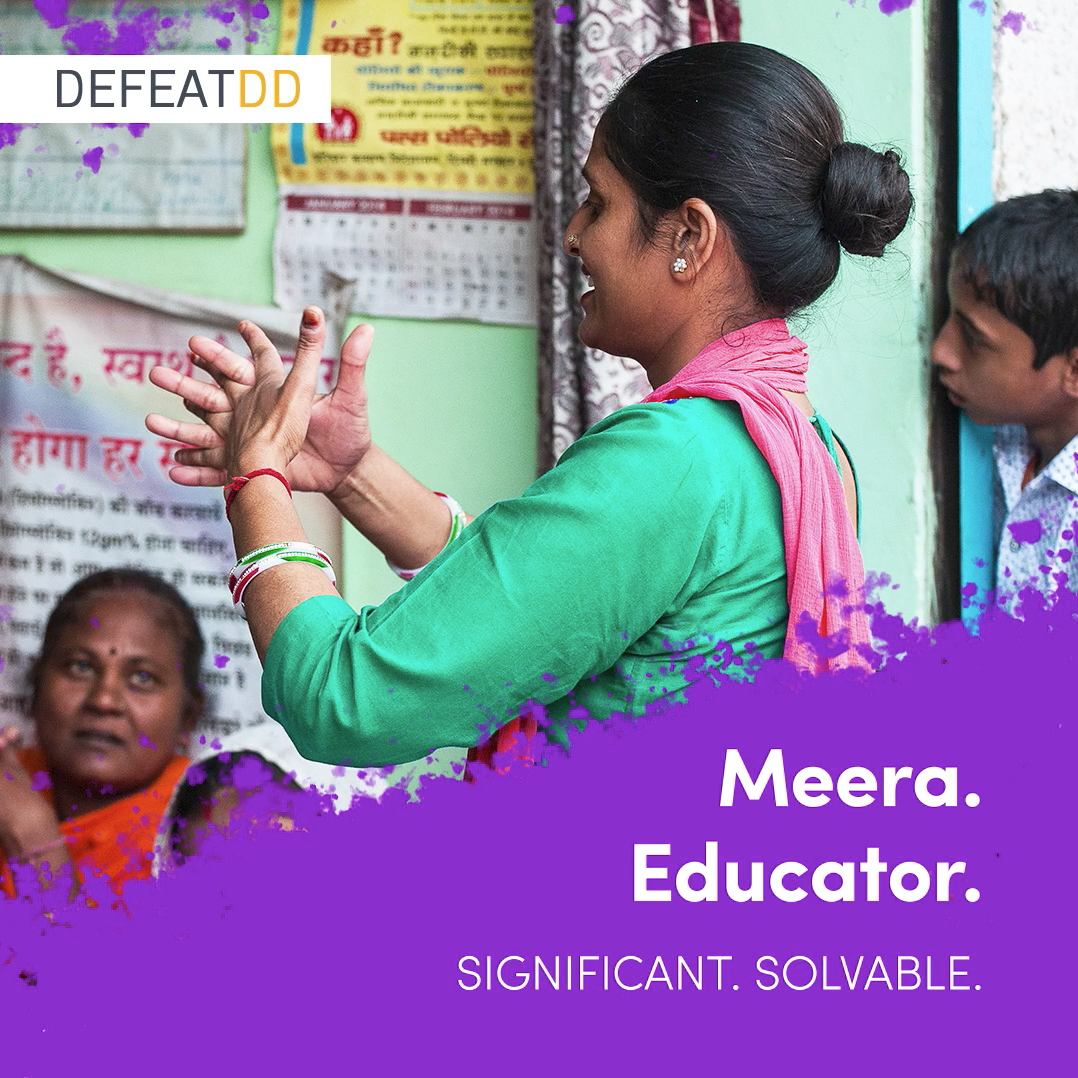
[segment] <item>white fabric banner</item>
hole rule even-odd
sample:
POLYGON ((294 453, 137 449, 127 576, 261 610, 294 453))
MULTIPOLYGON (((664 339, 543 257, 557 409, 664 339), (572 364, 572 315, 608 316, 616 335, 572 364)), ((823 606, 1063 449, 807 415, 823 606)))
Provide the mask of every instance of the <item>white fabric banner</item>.
MULTIPOLYGON (((0 257, 0 684, 0 723, 25 724, 26 673, 55 600, 77 579, 102 567, 135 566, 154 571, 178 587, 197 612, 208 648, 203 677, 209 704, 194 752, 202 756, 223 736, 235 747, 237 731, 268 721, 260 708, 260 667, 245 623, 234 612, 225 582, 235 552, 219 488, 181 488, 166 477, 177 444, 156 438, 144 428, 144 415, 151 410, 190 419, 176 400, 148 383, 148 371, 157 363, 194 373, 185 344, 193 333, 209 335, 246 354, 236 327, 242 316, 261 324, 284 356, 293 354, 301 313, 232 304, 77 274, 53 272, 14 255, 0 257)), ((340 547, 340 520, 322 497, 301 495, 301 511, 312 539, 336 555, 340 547)), ((324 286, 332 352, 336 354, 352 293, 352 282, 330 275, 324 286)), ((302 781, 331 782, 344 776, 321 764, 300 768, 302 781)), ((334 383, 336 359, 324 360, 322 390, 334 383)))

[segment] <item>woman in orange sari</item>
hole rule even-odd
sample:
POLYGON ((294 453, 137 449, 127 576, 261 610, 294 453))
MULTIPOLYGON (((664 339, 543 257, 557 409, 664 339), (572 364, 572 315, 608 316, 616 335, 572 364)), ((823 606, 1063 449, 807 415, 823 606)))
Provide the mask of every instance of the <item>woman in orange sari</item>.
POLYGON ((62 880, 77 889, 81 876, 105 877, 118 894, 130 880, 150 878, 155 836, 172 795, 187 768, 186 741, 202 712, 203 695, 199 682, 204 643, 192 609, 174 588, 151 574, 130 568, 101 571, 80 581, 61 598, 48 620, 40 655, 31 670, 31 712, 39 747, 18 749, 19 733, 15 727, 0 728, 0 888, 11 897, 37 885, 47 888, 62 880))

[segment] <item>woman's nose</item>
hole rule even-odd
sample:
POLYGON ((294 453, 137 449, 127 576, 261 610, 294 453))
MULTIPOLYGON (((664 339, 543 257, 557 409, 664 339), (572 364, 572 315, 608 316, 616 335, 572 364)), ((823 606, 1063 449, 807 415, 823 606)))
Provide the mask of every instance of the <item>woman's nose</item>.
POLYGON ((90 706, 97 710, 104 711, 122 711, 124 707, 124 698, 121 681, 119 675, 109 671, 103 671, 96 676, 87 699, 90 706))

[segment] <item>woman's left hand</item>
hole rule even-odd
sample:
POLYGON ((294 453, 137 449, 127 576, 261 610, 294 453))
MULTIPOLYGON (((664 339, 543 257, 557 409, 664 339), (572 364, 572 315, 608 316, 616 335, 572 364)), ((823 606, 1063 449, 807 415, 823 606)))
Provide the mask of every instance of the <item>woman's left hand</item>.
POLYGON ((304 311, 294 364, 286 378, 280 356, 264 332, 252 322, 241 322, 239 330, 250 350, 254 367, 254 384, 249 386, 226 380, 222 386, 231 404, 231 420, 224 436, 223 454, 225 467, 230 475, 242 475, 257 468, 272 468, 283 471, 303 446, 313 403, 325 334, 324 316, 318 308, 310 307, 304 311))
POLYGON ((28 851, 53 843, 60 835, 58 819, 49 802, 34 789, 32 779, 16 753, 20 738, 18 729, 14 727, 0 727, 0 847, 7 858, 20 858, 28 851))

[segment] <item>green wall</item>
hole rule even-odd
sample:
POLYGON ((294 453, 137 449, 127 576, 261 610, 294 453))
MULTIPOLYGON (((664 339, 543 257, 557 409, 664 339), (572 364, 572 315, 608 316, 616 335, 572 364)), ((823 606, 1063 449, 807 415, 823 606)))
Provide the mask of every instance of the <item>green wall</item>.
POLYGON ((930 231, 931 140, 925 130, 925 56, 924 3, 886 17, 873 0, 741 0, 742 38, 789 54, 813 70, 835 94, 845 119, 848 140, 898 147, 913 181, 916 211, 903 236, 880 261, 843 255, 843 267, 835 287, 791 328, 810 345, 810 397, 848 444, 863 488, 862 545, 867 569, 888 572, 900 589, 887 594, 887 606, 908 616, 930 617, 933 603, 932 557, 935 543, 935 522, 928 461, 928 389, 927 260, 930 231))

